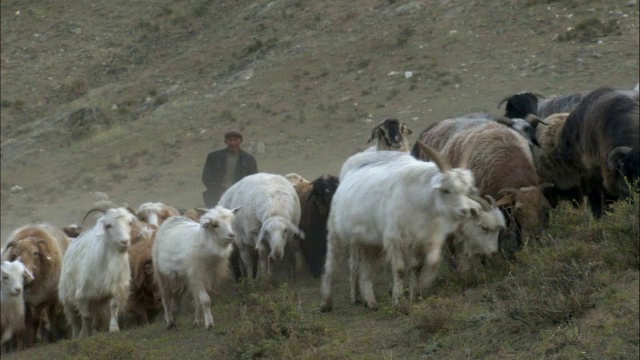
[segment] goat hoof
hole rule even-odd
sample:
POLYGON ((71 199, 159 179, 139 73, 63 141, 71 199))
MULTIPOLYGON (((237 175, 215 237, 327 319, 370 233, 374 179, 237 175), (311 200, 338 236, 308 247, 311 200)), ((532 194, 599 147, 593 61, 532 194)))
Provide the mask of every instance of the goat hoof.
POLYGON ((368 303, 367 306, 370 310, 376 311, 378 310, 378 306, 377 302, 370 302, 372 303, 368 303))
POLYGON ((330 304, 322 304, 321 307, 321 312, 328 312, 332 311, 332 305, 330 304))
POLYGON ((168 329, 176 329, 177 327, 175 322, 170 322, 167 326, 168 329))

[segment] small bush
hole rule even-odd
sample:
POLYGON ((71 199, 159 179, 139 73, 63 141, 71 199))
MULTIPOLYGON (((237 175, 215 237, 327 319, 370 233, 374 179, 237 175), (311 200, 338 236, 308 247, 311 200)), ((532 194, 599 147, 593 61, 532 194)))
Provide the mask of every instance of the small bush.
POLYGON ((558 324, 567 322, 583 315, 587 310, 593 306, 592 296, 597 287, 597 282, 594 277, 594 272, 603 266, 600 260, 600 248, 595 244, 572 239, 567 241, 560 246, 526 251, 518 255, 518 259, 521 263, 515 274, 500 282, 495 286, 497 301, 493 304, 495 308, 503 312, 512 319, 520 321, 532 326, 544 323, 558 324))
POLYGON ((615 19, 611 19, 605 23, 596 18, 589 18, 580 22, 573 27, 557 37, 559 41, 569 41, 576 40, 582 42, 590 42, 597 38, 613 34, 617 35, 621 35, 620 27, 615 19))
POLYGON ((609 267, 616 270, 629 269, 640 269, 640 181, 635 184, 630 186, 631 190, 631 196, 626 199, 618 201, 612 205, 606 216, 601 219, 596 223, 596 228, 602 233, 604 251, 603 256, 604 260, 609 267))
POLYGON ((234 114, 232 110, 226 109, 220 114, 221 119, 225 121, 232 122, 234 122, 238 120, 237 116, 234 114))
POLYGON ((454 320, 455 304, 450 298, 429 298, 414 307, 412 317, 415 322, 415 327, 420 330, 423 335, 426 336, 434 334, 447 332, 453 328, 455 324, 454 320))
POLYGON ((405 45, 408 42, 409 38, 413 36, 415 32, 415 28, 413 26, 409 25, 403 25, 399 30, 399 32, 396 39, 399 46, 405 45))
POLYGON ((13 106, 16 110, 23 110, 24 108, 25 102, 23 100, 19 99, 14 101, 13 106))
POLYGON ((73 98, 77 98, 83 96, 87 92, 89 87, 87 82, 83 79, 75 79, 70 82, 69 87, 69 91, 73 98))
POLYGON ((281 286, 276 295, 263 295, 263 292, 247 292, 255 286, 264 286, 265 283, 250 281, 243 281, 240 286, 240 302, 239 327, 228 338, 228 348, 224 351, 227 358, 239 359, 274 358, 287 358, 306 350, 311 346, 318 346, 323 339, 324 330, 301 311, 298 298, 287 289, 286 285, 281 286))

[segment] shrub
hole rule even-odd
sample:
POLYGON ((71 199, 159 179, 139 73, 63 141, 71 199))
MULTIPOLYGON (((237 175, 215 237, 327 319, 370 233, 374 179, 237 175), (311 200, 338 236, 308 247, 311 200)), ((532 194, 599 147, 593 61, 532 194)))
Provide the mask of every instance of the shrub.
POLYGON ((412 318, 414 319, 416 328, 421 331, 422 335, 428 336, 434 334, 446 332, 450 330, 454 327, 454 316, 455 304, 453 300, 449 298, 440 298, 430 297, 414 307, 412 318))
POLYGON ((227 358, 242 359, 253 359, 261 357, 274 358, 285 358, 306 350, 311 346, 317 346, 321 342, 324 329, 303 313, 299 305, 299 300, 297 296, 289 292, 286 285, 282 285, 274 295, 265 295, 263 291, 255 292, 256 287, 273 285, 268 282, 249 280, 244 280, 240 285, 237 300, 240 300, 239 313, 239 326, 229 337, 228 341, 229 347, 225 350, 227 358))

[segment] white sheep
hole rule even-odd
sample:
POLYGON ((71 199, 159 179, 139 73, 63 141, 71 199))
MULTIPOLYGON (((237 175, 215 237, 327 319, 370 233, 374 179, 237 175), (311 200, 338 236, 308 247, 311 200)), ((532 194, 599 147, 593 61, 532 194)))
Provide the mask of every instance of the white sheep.
POLYGON ((300 219, 301 211, 299 198, 294 187, 284 176, 265 173, 258 173, 246 177, 237 182, 224 193, 219 201, 219 205, 229 208, 242 207, 243 211, 238 215, 234 227, 237 233, 236 242, 243 265, 244 277, 255 277, 257 273, 254 261, 257 250, 259 267, 267 274, 271 274, 273 261, 282 259, 286 244, 292 241, 295 234, 304 239, 304 235, 297 225, 300 219))
MULTIPOLYGON (((436 164, 421 162, 407 154, 401 154, 393 161, 366 161, 343 177, 333 198, 328 223, 328 244, 324 275, 322 279, 322 311, 329 311, 332 307, 332 292, 337 251, 343 244, 348 244, 352 253, 357 252, 360 259, 357 264, 350 260, 352 285, 357 274, 360 291, 369 307, 373 309, 377 308, 371 280, 371 262, 373 255, 383 251, 392 267, 393 277, 393 305, 397 304, 403 291, 402 274, 408 266, 412 273, 419 270, 416 266, 421 263, 418 283, 420 287, 427 287, 434 279, 441 260, 442 247, 448 234, 453 232, 470 217, 472 204, 468 197, 474 191, 474 177, 468 169, 454 169, 433 150, 422 143, 423 150, 431 154, 436 164), (404 260, 408 258, 417 260, 407 266, 404 260)), ((378 156, 378 152, 357 154, 353 156, 378 156)))
POLYGON ((136 219, 130 211, 124 208, 109 209, 97 222, 93 228, 83 233, 72 242, 64 256, 59 285, 59 297, 63 305, 65 314, 72 327, 73 338, 92 335, 92 323, 103 306, 109 303, 110 315, 109 332, 119 331, 118 318, 118 313, 120 306, 126 304, 131 278, 127 251, 131 242, 131 229, 136 219))
POLYGON ((0 345, 3 345, 16 335, 17 341, 17 349, 20 350, 22 345, 20 334, 25 331, 25 305, 23 297, 23 293, 24 285, 30 283, 34 278, 32 274, 19 259, 14 261, 2 261, 1 268, 2 281, 1 279, 0 302, 1 318, 0 325, 1 341, 0 345))
POLYGON ((220 280, 228 274, 228 262, 233 250, 232 243, 237 235, 233 229, 233 222, 240 208, 230 210, 220 206, 216 206, 205 213, 200 219, 199 224, 184 216, 168 218, 159 228, 152 249, 152 260, 156 282, 159 288, 165 313, 165 320, 168 328, 176 327, 175 318, 176 304, 180 297, 186 290, 190 291, 195 302, 195 310, 194 323, 202 325, 203 315, 205 328, 212 328, 214 323, 211 311, 211 294, 220 280))

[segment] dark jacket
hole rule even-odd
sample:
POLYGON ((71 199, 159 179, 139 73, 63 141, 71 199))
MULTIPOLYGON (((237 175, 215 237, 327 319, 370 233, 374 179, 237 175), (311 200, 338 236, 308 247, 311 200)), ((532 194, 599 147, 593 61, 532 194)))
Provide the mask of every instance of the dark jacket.
MULTIPOLYGON (((225 190, 221 184, 223 180, 226 167, 226 158, 228 150, 226 148, 209 153, 207 156, 206 162, 202 174, 202 181, 207 189, 203 194, 203 199, 207 208, 214 207, 225 190)), ((234 178, 234 183, 248 175, 254 174, 258 172, 256 160, 252 155, 242 150, 240 150, 234 178)))

